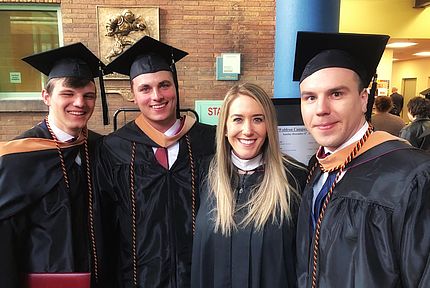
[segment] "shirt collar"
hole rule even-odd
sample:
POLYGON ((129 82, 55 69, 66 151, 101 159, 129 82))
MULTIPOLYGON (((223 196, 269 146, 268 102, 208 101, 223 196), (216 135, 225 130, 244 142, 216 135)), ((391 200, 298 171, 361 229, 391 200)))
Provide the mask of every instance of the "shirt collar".
POLYGON ((333 154, 352 144, 353 143, 358 141, 363 137, 367 130, 369 126, 368 122, 366 120, 364 124, 348 141, 347 141, 339 147, 334 151, 330 151, 330 150, 324 147, 324 152, 333 154))
POLYGON ((178 131, 181 125, 181 123, 180 119, 177 119, 173 125, 166 131, 164 133, 165 135, 170 137, 175 135, 178 131))
POLYGON ((48 115, 48 120, 52 131, 57 138, 60 142, 66 142, 72 139, 77 138, 65 132, 56 126, 53 117, 50 115, 48 115))
POLYGON ((253 158, 245 160, 238 157, 232 150, 231 153, 232 158, 231 159, 233 164, 238 168, 243 171, 250 171, 254 170, 259 167, 263 164, 262 154, 259 154, 253 158))

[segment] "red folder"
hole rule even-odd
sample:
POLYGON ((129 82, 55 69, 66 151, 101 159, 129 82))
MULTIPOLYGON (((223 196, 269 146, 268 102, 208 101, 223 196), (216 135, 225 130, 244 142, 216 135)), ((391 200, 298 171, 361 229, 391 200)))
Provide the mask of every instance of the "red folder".
POLYGON ((26 286, 24 287, 31 288, 90 288, 90 273, 28 273, 26 280, 26 286))

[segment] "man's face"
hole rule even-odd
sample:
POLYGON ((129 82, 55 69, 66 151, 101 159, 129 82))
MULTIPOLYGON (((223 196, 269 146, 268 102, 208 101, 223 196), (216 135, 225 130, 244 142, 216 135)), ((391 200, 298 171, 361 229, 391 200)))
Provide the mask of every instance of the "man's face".
POLYGON ((73 88, 64 86, 64 78, 54 79, 55 83, 52 92, 48 93, 45 89, 42 92, 42 97, 44 102, 49 108, 49 113, 53 118, 56 126, 67 133, 74 136, 78 136, 80 132, 87 124, 94 110, 96 98, 96 88, 94 82, 89 82, 86 86, 79 88, 73 88))
POLYGON ((176 92, 172 73, 169 71, 157 71, 159 72, 142 74, 134 78, 132 84, 132 92, 134 96, 134 101, 138 106, 146 120, 156 129, 161 132, 165 132, 173 125, 176 120, 176 104, 177 106, 176 92))
POLYGON ((322 69, 305 78, 300 85, 301 97, 301 111, 305 126, 319 144, 333 151, 348 140, 361 128, 365 121, 365 114, 368 97, 366 89, 360 92, 358 90, 359 79, 357 74, 351 70, 343 68, 334 67, 322 69))

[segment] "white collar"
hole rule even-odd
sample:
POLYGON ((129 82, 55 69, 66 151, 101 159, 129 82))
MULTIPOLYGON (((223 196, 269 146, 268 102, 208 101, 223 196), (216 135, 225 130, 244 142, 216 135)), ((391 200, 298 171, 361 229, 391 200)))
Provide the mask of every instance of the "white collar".
POLYGON ((232 159, 233 164, 239 169, 243 171, 250 171, 254 170, 263 164, 262 158, 262 154, 258 154, 258 155, 251 159, 247 159, 245 160, 240 158, 231 151, 232 159))
POLYGON ((54 120, 51 115, 48 115, 48 121, 52 131, 57 138, 59 142, 66 142, 72 139, 77 138, 65 132, 56 126, 54 120))
POLYGON ((173 125, 166 131, 165 130, 164 135, 171 137, 176 135, 177 134, 179 129, 181 125, 181 120, 179 119, 177 119, 173 125))
POLYGON ((348 146, 353 143, 358 141, 363 137, 367 130, 369 126, 368 122, 366 120, 364 124, 348 141, 347 141, 339 147, 334 151, 330 151, 326 148, 324 146, 324 149, 325 153, 330 152, 331 154, 335 153, 340 150, 348 146))

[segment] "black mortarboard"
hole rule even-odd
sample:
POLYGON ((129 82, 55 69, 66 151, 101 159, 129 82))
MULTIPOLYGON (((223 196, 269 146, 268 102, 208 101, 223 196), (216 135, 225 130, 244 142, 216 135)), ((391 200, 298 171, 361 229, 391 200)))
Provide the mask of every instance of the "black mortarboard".
MULTIPOLYGON (((298 32, 297 36, 295 60, 293 76, 293 80, 302 82, 303 80, 317 71, 325 68, 336 67, 349 69, 356 72, 361 79, 364 86, 368 87, 373 77, 376 82, 376 69, 382 56, 389 38, 389 35, 367 34, 339 33, 303 32, 298 32)), ((376 83, 373 84, 369 95, 366 116, 366 120, 370 120, 372 107, 374 100, 374 94, 376 90, 376 83)))
POLYGON ((129 75, 131 80, 140 74, 153 73, 160 71, 171 71, 176 89, 177 99, 177 117, 179 117, 179 93, 178 82, 175 64, 177 62, 187 55, 188 53, 154 39, 148 36, 144 36, 110 63, 107 66, 108 73, 115 72, 125 75, 129 75))
POLYGON ((84 45, 80 42, 57 48, 47 51, 31 55, 21 59, 26 62, 44 74, 48 76, 48 80, 54 78, 73 77, 92 80, 99 76, 102 103, 103 117, 104 124, 107 125, 108 121, 107 101, 104 89, 103 76, 103 70, 105 69, 105 65, 84 45))
POLYGON ((132 79, 141 74, 152 73, 160 71, 172 71, 171 65, 177 62, 188 54, 188 53, 161 42, 148 36, 144 36, 115 59, 107 65, 107 69, 108 73, 115 72, 125 75, 129 75, 131 80, 132 79))
POLYGON ((100 60, 85 46, 81 43, 75 43, 73 44, 57 48, 25 57, 22 60, 26 62, 44 74, 48 76, 48 79, 64 77, 75 77, 79 78, 92 79, 99 76, 99 66, 104 64, 100 64, 100 60))
POLYGON ((365 34, 339 33, 298 32, 297 36, 295 60, 293 78, 294 81, 303 80, 318 70, 331 67, 338 67, 350 69, 354 71, 361 77, 363 84, 367 87, 372 79, 384 51, 389 38, 389 35, 365 34))

